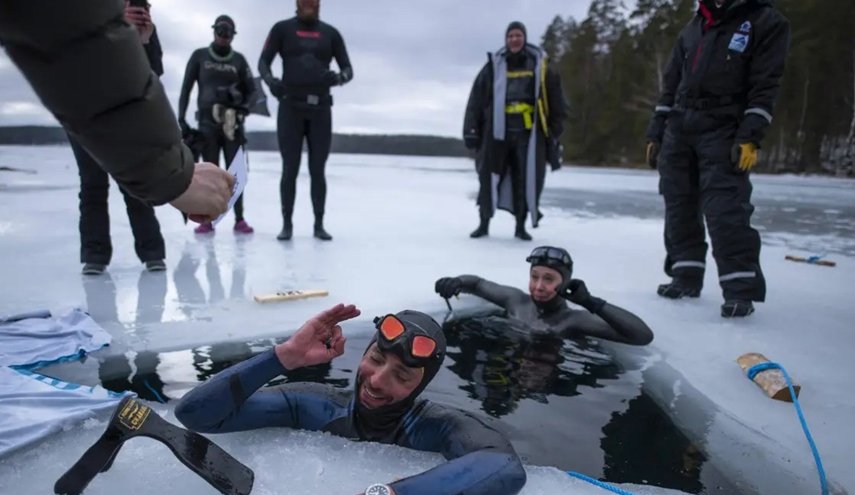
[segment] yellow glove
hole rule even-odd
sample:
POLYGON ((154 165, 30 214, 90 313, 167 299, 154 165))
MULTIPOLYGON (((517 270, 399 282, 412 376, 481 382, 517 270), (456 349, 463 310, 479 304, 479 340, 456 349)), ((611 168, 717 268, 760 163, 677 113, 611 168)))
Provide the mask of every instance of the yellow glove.
POLYGON ((731 151, 731 162, 736 169, 743 172, 748 172, 756 165, 758 158, 758 147, 752 142, 734 144, 731 151))

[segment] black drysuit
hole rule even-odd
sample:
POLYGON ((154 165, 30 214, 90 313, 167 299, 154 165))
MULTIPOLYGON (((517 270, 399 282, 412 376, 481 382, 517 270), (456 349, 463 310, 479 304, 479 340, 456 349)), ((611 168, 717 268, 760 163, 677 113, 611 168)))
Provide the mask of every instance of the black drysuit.
POLYGON ((764 301, 766 289, 764 277, 759 264, 760 237, 749 221, 755 207, 750 203, 752 188, 748 175, 736 170, 731 163, 731 149, 734 144, 754 142, 758 147, 770 122, 789 46, 790 33, 788 21, 766 0, 733 0, 716 10, 713 0, 703 0, 696 15, 680 34, 663 77, 663 90, 647 133, 647 140, 663 143, 658 159, 660 193, 665 197, 665 220, 666 272, 682 284, 697 287, 702 285, 707 247, 702 220, 706 219, 725 300, 764 301))
POLYGON ((308 145, 309 170, 311 178, 311 195, 316 225, 321 225, 325 209, 326 187, 324 169, 330 150, 332 132, 330 87, 347 83, 352 79, 352 69, 343 39, 335 28, 321 21, 308 22, 295 17, 275 24, 269 33, 259 60, 259 72, 273 94, 280 101, 277 124, 278 141, 283 163, 283 172, 280 184, 281 208, 285 225, 291 225, 296 191, 296 180, 299 170, 304 138, 308 145), (271 72, 271 63, 277 54, 282 60, 282 78, 277 80, 271 72), (333 57, 340 69, 339 73, 329 70, 333 57))
MULTIPOLYGON (((185 72, 179 100, 179 121, 184 122, 191 92, 194 84, 198 84, 197 113, 200 134, 203 138, 201 149, 201 156, 204 161, 219 164, 221 149, 228 170, 237 151, 246 142, 242 120, 249 112, 249 107, 252 103, 255 89, 251 68, 242 54, 229 47, 221 47, 213 45, 195 50, 189 59, 185 72), (216 122, 213 113, 216 104, 236 110, 240 115, 234 138, 230 140, 225 134, 220 123, 216 122)), ((243 221, 243 194, 234 204, 235 221, 243 221)))

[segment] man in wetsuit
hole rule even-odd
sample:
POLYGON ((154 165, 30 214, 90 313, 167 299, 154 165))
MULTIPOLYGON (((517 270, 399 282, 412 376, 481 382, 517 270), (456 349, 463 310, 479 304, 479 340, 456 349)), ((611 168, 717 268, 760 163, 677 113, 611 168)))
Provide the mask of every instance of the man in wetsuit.
POLYGON ((375 495, 448 495, 464 493, 471 495, 498 495, 519 493, 525 483, 526 475, 518 455, 505 437, 469 413, 417 398, 441 367, 446 351, 446 342, 441 327, 427 314, 409 310, 375 319, 377 332, 364 354, 357 371, 354 390, 348 391, 321 384, 291 383, 271 388, 261 388, 268 382, 288 370, 325 363, 343 354, 345 342, 340 323, 361 314, 357 308, 340 304, 311 318, 285 343, 219 373, 184 396, 175 410, 175 415, 187 428, 203 433, 220 433, 278 426, 327 432, 352 439, 393 444, 413 449, 441 453, 448 461, 420 474, 385 484, 372 485, 364 493, 375 495))
MULTIPOLYGON (((193 132, 185 119, 190 95, 194 85, 198 83, 197 116, 201 141, 201 154, 204 161, 219 164, 221 150, 224 156, 226 169, 230 167, 237 152, 246 141, 243 122, 249 111, 255 87, 250 67, 243 55, 232 48, 231 44, 236 32, 234 20, 226 15, 219 15, 213 24, 214 40, 208 47, 200 48, 193 52, 186 67, 179 100, 178 120, 183 134, 187 135, 193 132)), ((243 193, 234 204, 235 221, 234 232, 250 235, 254 230, 243 218, 243 193)), ((209 222, 200 225, 194 230, 198 234, 214 233, 213 223, 209 222)))
POLYGON ((533 331, 550 333, 566 338, 589 336, 634 345, 648 345, 653 339, 653 333, 641 319, 632 313, 591 295, 582 280, 572 278, 573 263, 569 253, 562 248, 543 246, 534 249, 526 260, 531 263, 528 294, 514 287, 500 285, 474 275, 440 278, 435 285, 436 292, 442 297, 447 299, 462 292, 476 295, 505 309, 507 316, 525 322, 533 331), (587 312, 571 309, 565 300, 583 307, 587 312))
MULTIPOLYGON (((112 248, 108 200, 109 188, 109 175, 73 135, 68 133, 68 140, 77 163, 80 180, 79 204, 80 262, 84 264, 81 272, 85 275, 99 275, 105 271, 112 258, 112 248)), ((152 206, 131 195, 121 184, 119 190, 123 196, 129 221, 134 238, 134 246, 137 256, 149 271, 165 271, 165 244, 155 212, 152 206)), ((125 20, 137 30, 152 72, 158 76, 163 75, 162 51, 155 27, 150 15, 149 6, 125 6, 125 20)))
POLYGON ((296 193, 296 182, 300 165, 304 137, 307 141, 312 203, 315 220, 313 237, 328 241, 333 237, 324 229, 323 220, 325 211, 326 185, 324 170, 330 149, 332 133, 331 113, 332 99, 329 88, 345 84, 353 78, 353 72, 342 36, 334 27, 319 20, 319 0, 297 0, 297 16, 277 23, 270 31, 259 60, 259 73, 275 97, 280 100, 277 124, 278 141, 283 163, 283 171, 280 184, 281 209, 283 218, 283 228, 276 238, 280 240, 290 240, 293 234, 292 218, 296 193), (282 60, 282 77, 276 79, 271 72, 271 63, 277 54, 282 60), (334 57, 340 72, 330 71, 329 65, 334 57))

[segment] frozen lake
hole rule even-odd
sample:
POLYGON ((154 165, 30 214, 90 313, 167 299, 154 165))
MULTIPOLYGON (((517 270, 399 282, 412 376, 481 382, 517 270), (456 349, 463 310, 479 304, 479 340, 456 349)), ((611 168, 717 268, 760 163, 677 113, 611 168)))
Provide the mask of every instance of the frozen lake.
MULTIPOLYGON (((563 245, 573 254, 576 272, 594 294, 642 315, 657 335, 652 345, 642 349, 592 341, 562 347, 552 369, 542 358, 523 370, 520 357, 532 357, 515 343, 459 338, 428 398, 483 412, 505 427, 530 466, 526 493, 600 493, 543 466, 557 466, 616 482, 649 483, 691 493, 819 493, 816 471, 792 405, 772 401, 742 375, 734 359, 745 352, 761 352, 786 366, 803 388, 800 399, 835 491, 855 493, 855 476, 848 467, 853 454, 855 399, 848 395, 855 368, 846 351, 855 347, 852 306, 855 245, 855 182, 829 178, 755 177, 755 223, 764 239, 762 260, 769 286, 768 300, 746 321, 721 320, 715 270, 709 270, 701 299, 677 303, 656 297, 655 286, 663 281, 662 210, 655 172, 568 167, 548 175, 543 204, 545 217, 530 244, 514 240, 512 217, 500 211, 487 240, 468 239, 478 220, 474 197, 478 186, 471 160, 462 159, 332 154, 328 166, 327 228, 336 238, 331 244, 314 240, 305 159, 298 186, 294 241, 279 243, 279 155, 252 152, 245 202, 247 219, 257 230, 251 237, 235 236, 227 217, 212 236, 196 236, 171 207, 157 209, 167 247, 167 273, 145 273, 135 256, 122 196, 110 189, 114 255, 107 274, 96 278, 80 276, 76 168, 69 147, 0 147, 0 165, 30 170, 36 173, 0 172, 0 310, 0 315, 41 308, 83 307, 114 336, 112 345, 80 364, 58 366, 44 372, 72 381, 138 390, 141 376, 149 376, 164 399, 179 397, 208 373, 269 346, 272 339, 288 337, 308 316, 337 302, 355 302, 364 312, 360 320, 344 328, 352 338, 347 354, 321 377, 303 377, 346 386, 372 328, 370 317, 406 308, 429 312, 442 321, 446 304, 433 293, 433 282, 440 276, 474 273, 501 283, 526 287, 526 254, 537 244, 563 245), (330 290, 330 297, 261 306, 251 296, 290 288, 330 290), (503 354, 517 365, 514 386, 490 385, 483 371, 494 371, 503 354), (785 262, 784 254, 825 254, 839 263, 836 269, 785 262), (674 438, 662 444, 649 444, 663 437, 674 438), (684 472, 674 468, 684 458, 684 472)), ((237 433, 213 439, 257 471, 259 493, 274 492, 276 484, 299 471, 307 483, 330 476, 329 457, 343 448, 338 440, 294 431, 283 435, 295 446, 249 433, 254 450, 237 433), (286 457, 295 470, 259 475, 259 471, 279 469, 276 457, 286 457)), ((64 433, 40 445, 0 460, 0 493, 38 476, 45 478, 31 490, 43 494, 104 427, 96 418, 86 428, 64 433), (40 463, 51 462, 48 477, 40 463)), ((150 471, 166 473, 151 489, 205 491, 206 487, 152 444, 125 449, 102 486, 134 486, 133 459, 157 458, 150 471)), ((396 478, 434 464, 436 458, 374 445, 355 445, 343 451, 375 454, 401 464, 386 474, 396 478)), ((350 458, 335 477, 333 493, 355 491, 384 473, 350 458)), ((468 310, 483 306, 473 298, 463 297, 453 305, 468 310)), ((174 421, 169 403, 157 409, 174 421)))

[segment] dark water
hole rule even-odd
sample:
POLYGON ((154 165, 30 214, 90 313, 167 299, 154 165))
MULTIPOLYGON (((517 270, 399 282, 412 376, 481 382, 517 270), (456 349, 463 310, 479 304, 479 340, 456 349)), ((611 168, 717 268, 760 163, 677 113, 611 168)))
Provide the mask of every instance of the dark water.
MULTIPOLYGON (((447 322, 448 353, 444 366, 424 394, 426 398, 469 410, 479 410, 490 424, 508 434, 525 463, 576 471, 614 483, 643 483, 699 494, 723 493, 736 494, 740 492, 709 464, 703 453, 684 436, 657 405, 641 391, 640 374, 624 368, 595 345, 587 341, 565 341, 554 339, 533 339, 494 315, 447 322)), ((112 390, 132 390, 147 400, 163 402, 224 369, 274 345, 278 341, 264 340, 245 343, 226 343, 160 354, 140 351, 130 363, 126 356, 109 357, 100 366, 99 374, 104 386, 112 390)), ((329 364, 292 371, 275 382, 312 381, 349 389, 368 339, 349 337, 345 354, 329 364)), ((367 327, 359 333, 369 335, 367 327)))

